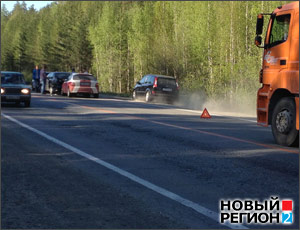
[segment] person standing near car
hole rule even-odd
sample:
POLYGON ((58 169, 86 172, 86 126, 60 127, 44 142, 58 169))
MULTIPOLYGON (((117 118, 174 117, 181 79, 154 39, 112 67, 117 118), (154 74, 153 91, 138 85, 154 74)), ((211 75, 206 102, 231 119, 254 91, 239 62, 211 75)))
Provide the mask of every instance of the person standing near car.
POLYGON ((38 65, 37 66, 36 64, 35 69, 33 69, 33 76, 32 74, 33 82, 33 87, 36 92, 40 91, 39 90, 40 80, 40 71, 38 65))
POLYGON ((46 77, 45 69, 45 65, 44 64, 40 72, 40 76, 41 90, 41 94, 44 94, 45 92, 46 77))

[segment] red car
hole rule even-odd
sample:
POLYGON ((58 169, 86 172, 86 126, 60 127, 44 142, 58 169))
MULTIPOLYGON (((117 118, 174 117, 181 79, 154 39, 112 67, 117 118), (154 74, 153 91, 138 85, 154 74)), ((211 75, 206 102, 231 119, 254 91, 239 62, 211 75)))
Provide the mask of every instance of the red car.
POLYGON ((77 73, 72 73, 64 82, 62 86, 61 94, 70 97, 74 96, 78 94, 86 94, 92 96, 96 98, 99 97, 99 85, 96 78, 92 75, 91 74, 77 73))

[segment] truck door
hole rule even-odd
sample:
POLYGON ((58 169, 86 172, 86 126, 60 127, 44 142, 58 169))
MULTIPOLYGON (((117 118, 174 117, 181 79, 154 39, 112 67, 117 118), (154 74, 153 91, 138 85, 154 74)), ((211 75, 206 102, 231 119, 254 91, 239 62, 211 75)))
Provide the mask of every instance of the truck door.
POLYGON ((272 21, 269 26, 269 30, 270 32, 266 38, 266 48, 264 52, 264 77, 272 76, 274 77, 278 71, 287 68, 289 61, 290 42, 291 38, 292 31, 290 29, 290 23, 292 19, 291 12, 287 11, 284 11, 272 16, 272 21))

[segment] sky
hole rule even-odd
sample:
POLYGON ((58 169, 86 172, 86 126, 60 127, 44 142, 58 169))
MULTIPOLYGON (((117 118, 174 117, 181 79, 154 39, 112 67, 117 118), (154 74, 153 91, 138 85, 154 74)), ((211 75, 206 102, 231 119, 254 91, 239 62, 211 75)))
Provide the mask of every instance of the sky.
MULTIPOLYGON (((37 10, 39 10, 52 2, 53 1, 25 1, 25 2, 28 8, 29 7, 32 5, 34 5, 34 8, 37 10)), ((17 1, 1 1, 1 8, 4 3, 8 11, 12 11, 14 7, 14 6, 17 1)), ((21 2, 23 1, 18 1, 21 2)))

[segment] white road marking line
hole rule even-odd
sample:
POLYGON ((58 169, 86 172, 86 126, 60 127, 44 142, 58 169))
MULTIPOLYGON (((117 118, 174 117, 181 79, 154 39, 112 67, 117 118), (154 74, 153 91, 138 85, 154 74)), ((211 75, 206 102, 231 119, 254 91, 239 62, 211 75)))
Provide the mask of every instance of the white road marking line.
MULTIPOLYGON (((34 128, 19 121, 8 115, 1 113, 2 116, 15 123, 47 139, 52 142, 61 146, 75 153, 109 169, 145 187, 162 195, 183 205, 190 208, 203 215, 219 223, 219 214, 191 201, 163 188, 156 185, 133 174, 111 164, 89 154, 79 149, 57 139, 45 133, 34 128)), ((237 224, 233 224, 225 223, 226 226, 232 229, 249 229, 243 225, 237 224)))
POLYGON ((202 111, 198 111, 185 109, 176 109, 176 110, 188 112, 194 112, 192 113, 202 114, 202 111))

